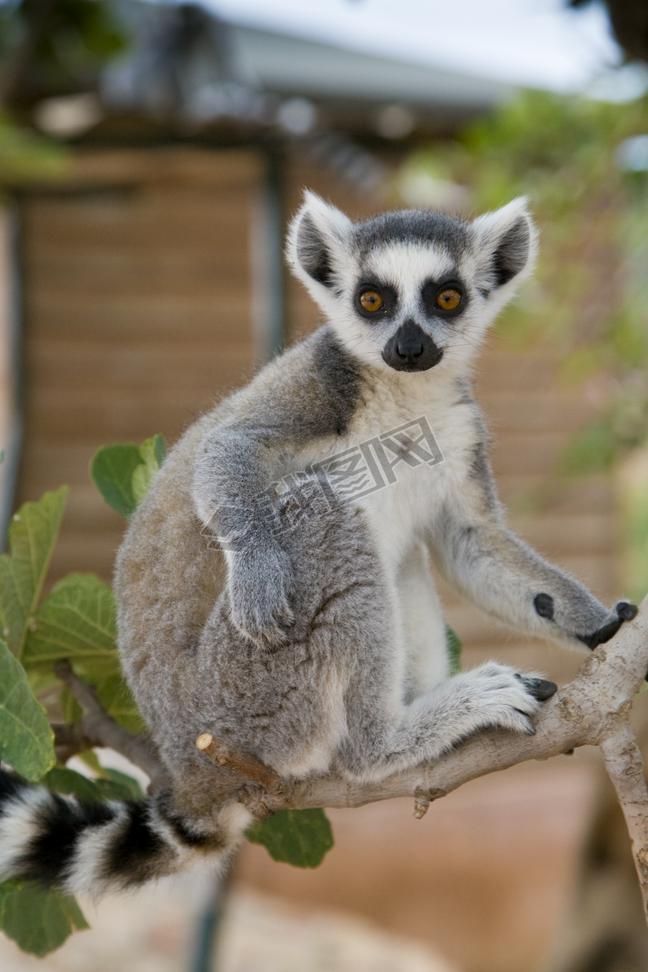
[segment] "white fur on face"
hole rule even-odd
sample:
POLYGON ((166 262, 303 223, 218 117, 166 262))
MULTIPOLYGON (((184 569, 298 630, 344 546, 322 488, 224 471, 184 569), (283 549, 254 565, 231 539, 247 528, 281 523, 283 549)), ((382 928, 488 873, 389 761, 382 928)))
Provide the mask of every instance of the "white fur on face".
POLYGON ((343 296, 336 299, 336 309, 329 319, 341 343, 354 355, 369 364, 392 371, 382 358, 382 349, 406 319, 411 318, 428 333, 445 353, 444 360, 429 372, 406 374, 410 380, 450 367, 455 371, 466 367, 476 352, 488 322, 483 313, 486 301, 470 283, 476 272, 473 254, 466 253, 458 264, 443 246, 414 242, 399 242, 392 244, 385 244, 373 251, 361 264, 355 254, 347 261, 342 282, 343 296), (464 285, 468 298, 467 311, 455 318, 429 317, 424 311, 421 300, 421 288, 430 279, 438 281, 458 277, 464 285), (374 322, 359 315, 353 304, 358 281, 365 280, 370 284, 375 279, 376 283, 388 284, 397 291, 399 308, 393 318, 374 322))
POLYGON ((371 277, 372 273, 382 282, 386 282, 399 290, 402 300, 411 305, 412 313, 418 310, 421 285, 430 278, 442 281, 457 269, 454 261, 448 252, 442 247, 424 245, 412 242, 400 242, 385 245, 371 253, 365 264, 371 277))
MULTIPOLYGON (((403 241, 384 241, 362 259, 354 240, 352 223, 340 210, 311 193, 305 193, 305 202, 291 225, 288 241, 288 258, 292 269, 324 312, 344 347, 357 359, 381 369, 392 370, 382 359, 382 349, 404 321, 411 317, 444 351, 444 357, 431 371, 435 376, 441 372, 458 374, 468 369, 488 327, 500 311, 512 298, 520 282, 532 271, 537 244, 537 235, 524 198, 516 199, 497 211, 480 216, 471 224, 465 224, 467 244, 457 261, 441 242, 403 241), (429 279, 441 282, 449 277, 460 279, 468 299, 466 309, 456 317, 428 316, 421 304, 421 287, 429 279), (358 282, 372 282, 374 276, 376 284, 389 284, 398 294, 398 306, 393 318, 373 321, 358 314, 354 303, 358 282), (304 239, 304 220, 315 229, 325 250, 333 281, 328 284, 311 276, 299 258, 299 241, 304 239), (528 231, 520 233, 519 266, 511 280, 497 285, 494 257, 497 247, 521 225, 528 231)), ((406 380, 419 380, 430 372, 406 374, 406 380)), ((304 250, 306 263, 312 247, 306 246, 304 250)))

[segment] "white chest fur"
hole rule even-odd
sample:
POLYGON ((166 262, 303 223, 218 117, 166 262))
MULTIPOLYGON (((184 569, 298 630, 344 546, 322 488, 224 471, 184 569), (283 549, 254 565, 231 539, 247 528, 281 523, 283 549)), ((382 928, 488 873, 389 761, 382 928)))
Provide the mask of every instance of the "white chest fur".
POLYGON ((313 443, 294 459, 302 469, 310 463, 340 456, 350 456, 348 468, 350 487, 344 494, 349 501, 359 504, 366 510, 368 521, 385 565, 393 576, 414 545, 423 539, 426 529, 432 526, 436 515, 446 501, 462 488, 471 461, 476 435, 471 407, 457 402, 457 389, 432 375, 408 375, 389 376, 378 382, 364 395, 344 437, 329 438, 313 443), (424 434, 418 448, 400 461, 393 449, 393 432, 405 427, 405 442, 424 434), (362 465, 358 485, 354 494, 354 474, 362 465), (392 443, 391 448, 385 444, 385 437, 392 443), (388 466, 381 466, 381 456, 388 466))

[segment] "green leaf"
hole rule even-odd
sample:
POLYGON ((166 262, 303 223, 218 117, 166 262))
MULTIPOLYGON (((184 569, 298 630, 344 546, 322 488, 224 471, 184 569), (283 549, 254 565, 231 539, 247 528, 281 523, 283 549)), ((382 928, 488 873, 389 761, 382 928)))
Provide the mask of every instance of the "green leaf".
MULTIPOLYGON (((96 687, 99 700, 108 713, 125 728, 132 732, 142 732, 145 727, 133 698, 123 678, 116 646, 116 609, 113 593, 107 585, 93 574, 70 574, 57 584, 41 606, 29 633, 23 661, 28 666, 38 667, 64 659, 69 660, 78 676, 96 687)), ((69 707, 69 693, 63 692, 66 721, 74 721, 78 716, 77 706, 69 707)))
POLYGON ((132 777, 118 770, 111 768, 101 767, 101 778, 94 781, 99 795, 102 799, 123 800, 143 800, 145 795, 138 781, 132 777))
POLYGON ((15 881, 6 881, 0 885, 0 928, 24 951, 41 957, 60 947, 74 931, 88 929, 88 925, 75 899, 56 891, 46 891, 37 886, 15 881))
POLYGON ((47 773, 41 782, 50 789, 63 794, 76 796, 84 800, 101 800, 102 796, 93 780, 67 767, 56 766, 47 773))
POLYGON ((102 706, 109 715, 124 728, 133 733, 143 732, 146 728, 129 688, 122 676, 118 674, 111 676, 97 686, 97 695, 102 706))
POLYGON ((28 633, 24 656, 25 665, 49 663, 62 659, 78 660, 83 659, 103 659, 105 663, 103 673, 120 669, 116 649, 116 611, 114 597, 110 588, 95 575, 88 573, 75 573, 67 576, 55 585, 48 597, 44 600, 28 633))
POLYGON ((98 776, 101 773, 102 769, 97 753, 94 749, 88 749, 78 754, 78 757, 89 770, 98 776))
POLYGON ((137 503, 133 490, 133 475, 142 462, 139 447, 135 443, 105 446, 99 449, 92 460, 90 470, 92 479, 107 504, 124 516, 129 517, 135 510, 137 503))
POLYGON ((83 716, 83 709, 67 686, 62 686, 60 694, 60 701, 62 712, 63 722, 69 724, 80 721, 83 716))
POLYGON ((100 775, 97 779, 91 779, 67 767, 54 767, 42 781, 47 787, 60 793, 76 796, 81 799, 102 802, 108 800, 142 800, 145 796, 137 780, 123 772, 109 768, 103 767, 97 762, 97 770, 100 775))
POLYGON ((0 640, 0 759, 9 763, 18 773, 32 781, 39 780, 55 763, 53 736, 45 711, 33 695, 24 669, 5 643, 0 640))
POLYGON ((31 667, 26 664, 24 654, 21 662, 26 671, 31 689, 34 695, 38 698, 58 686, 58 680, 50 668, 46 666, 41 666, 31 667))
POLYGON ((143 456, 145 455, 145 445, 148 449, 148 444, 150 444, 158 469, 161 467, 167 455, 166 444, 164 437, 159 434, 157 434, 144 442, 140 448, 143 456))
POLYGON ((14 516, 9 531, 9 553, 0 555, 0 613, 4 629, 3 634, 12 651, 19 657, 22 653, 28 627, 38 602, 58 533, 68 493, 68 487, 62 487, 55 491, 46 493, 37 501, 25 503, 14 516))
POLYGON ((448 649, 450 675, 458 674, 461 670, 461 661, 462 643, 455 631, 450 626, 446 625, 447 651, 448 649))
POLYGON ((118 444, 102 447, 95 455, 91 464, 91 477, 107 503, 118 512, 127 517, 131 516, 139 503, 146 494, 155 475, 164 461, 166 450, 164 439, 161 435, 156 434, 138 445, 134 443, 118 444))
POLYGON ((322 809, 308 809, 306 810, 284 810, 254 824, 247 832, 247 837, 251 842, 264 845, 273 859, 304 868, 313 868, 318 866, 326 854, 333 847, 333 837, 329 820, 322 809))
POLYGON ((134 496, 137 504, 141 501, 147 493, 153 479, 165 459, 166 453, 165 440, 158 434, 142 442, 139 448, 142 464, 137 467, 133 475, 132 484, 134 496))

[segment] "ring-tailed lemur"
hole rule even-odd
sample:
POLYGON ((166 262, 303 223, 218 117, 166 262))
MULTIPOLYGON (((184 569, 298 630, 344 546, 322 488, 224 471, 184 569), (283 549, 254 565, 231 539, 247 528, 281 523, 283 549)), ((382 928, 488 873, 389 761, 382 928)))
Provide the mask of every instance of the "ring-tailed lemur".
POLYGON ((325 313, 327 324, 267 366, 249 384, 196 422, 175 446, 131 522, 118 556, 116 575, 120 650, 127 678, 169 771, 170 789, 142 804, 88 805, 26 785, 5 773, 0 786, 0 874, 36 879, 74 892, 132 885, 177 869, 197 854, 212 853, 225 860, 251 819, 240 803, 213 804, 215 769, 195 748, 196 735, 207 730, 234 749, 253 754, 282 775, 300 777, 333 769, 351 778, 379 780, 394 771, 435 759, 477 730, 496 727, 530 734, 539 705, 555 691, 554 684, 493 661, 450 678, 445 627, 428 560, 482 608, 529 634, 589 648, 609 639, 637 609, 623 601, 610 612, 575 580, 541 558, 508 528, 490 474, 484 421, 471 393, 471 369, 476 350, 489 324, 531 268, 536 246, 535 229, 522 199, 470 223, 428 211, 391 212, 358 224, 309 193, 289 232, 289 264, 325 313), (432 428, 443 462, 402 464, 393 484, 349 501, 335 494, 325 513, 307 498, 298 526, 279 531, 297 497, 315 496, 322 483, 322 462, 423 418, 432 428), (269 487, 289 475, 289 487, 273 499, 273 516, 268 516, 269 487), (214 539, 229 540, 225 554, 214 539))

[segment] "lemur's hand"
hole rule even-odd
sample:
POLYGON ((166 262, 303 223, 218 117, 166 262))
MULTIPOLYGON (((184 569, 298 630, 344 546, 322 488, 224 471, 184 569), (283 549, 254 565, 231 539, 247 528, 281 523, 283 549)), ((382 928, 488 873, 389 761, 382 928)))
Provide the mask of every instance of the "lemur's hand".
POLYGON ((638 612, 638 608, 630 602, 620 601, 609 611, 590 595, 572 599, 572 608, 580 615, 579 622, 570 624, 570 618, 559 616, 567 612, 559 612, 553 597, 546 593, 539 593, 534 599, 535 612, 541 617, 556 624, 566 633, 592 650, 610 640, 618 631, 624 622, 634 619, 638 612))
POLYGON ((287 554, 276 542, 265 542, 256 547, 251 546, 234 554, 229 569, 229 595, 233 622, 242 634, 254 640, 274 644, 285 640, 294 618, 290 605, 290 598, 294 588, 294 580, 291 562, 287 554))

